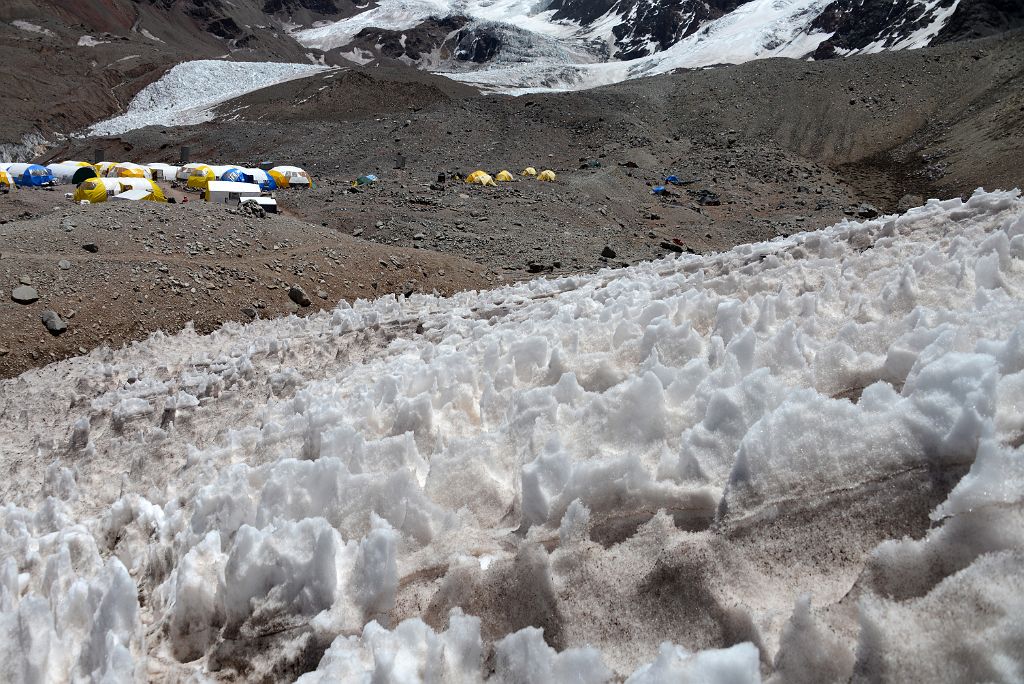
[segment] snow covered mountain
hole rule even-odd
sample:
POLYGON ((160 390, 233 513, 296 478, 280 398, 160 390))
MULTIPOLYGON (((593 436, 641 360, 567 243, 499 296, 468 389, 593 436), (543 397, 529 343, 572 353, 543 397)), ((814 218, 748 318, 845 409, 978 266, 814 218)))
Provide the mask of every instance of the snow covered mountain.
MULTIPOLYGON (((978 13, 979 5, 1006 4, 992 0, 643 0, 382 0, 354 16, 297 31, 294 35, 305 46, 333 51, 362 63, 386 57, 449 73, 459 79, 503 90, 586 87, 683 68, 695 68, 775 56, 822 59, 845 55, 922 47, 939 40, 957 37, 946 26, 964 24, 962 14, 978 13)), ((1024 18, 1023 9, 1010 7, 998 14, 997 23, 1002 29, 1024 18)))
POLYGON ((0 384, 0 681, 240 680, 318 682, 498 682, 759 682, 763 671, 775 681, 1020 681, 1024 567, 1024 205, 1019 192, 978 193, 968 200, 932 201, 903 215, 838 226, 705 256, 682 256, 579 277, 536 280, 488 292, 361 301, 313 316, 232 324, 206 337, 188 331, 53 364, 0 384))

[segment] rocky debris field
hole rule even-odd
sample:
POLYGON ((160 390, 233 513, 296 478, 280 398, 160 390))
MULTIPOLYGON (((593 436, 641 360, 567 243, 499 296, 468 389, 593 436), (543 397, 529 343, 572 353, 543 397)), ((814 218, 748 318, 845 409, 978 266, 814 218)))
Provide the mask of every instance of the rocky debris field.
POLYGON ((198 332, 209 332, 229 320, 242 321, 330 309, 339 301, 420 292, 445 294, 498 282, 501 276, 467 260, 430 251, 380 245, 282 215, 258 218, 223 207, 194 202, 186 204, 124 203, 80 206, 67 201, 59 192, 24 190, 0 196, 0 279, 4 290, 0 308, 0 377, 12 377, 27 369, 105 346, 119 347, 158 330, 173 333, 192 323, 198 332))

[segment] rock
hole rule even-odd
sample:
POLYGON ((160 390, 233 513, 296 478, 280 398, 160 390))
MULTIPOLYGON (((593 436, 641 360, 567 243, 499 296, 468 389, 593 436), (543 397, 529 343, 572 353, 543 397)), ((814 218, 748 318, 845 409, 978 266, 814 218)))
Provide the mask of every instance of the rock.
POLYGON ((616 253, 610 246, 606 245, 601 252, 601 256, 607 258, 616 258, 616 253))
POLYGON ((299 306, 304 307, 308 307, 311 303, 311 301, 303 289, 298 286, 294 285, 289 288, 288 296, 290 300, 299 306))
POLYGON ((61 334, 67 330, 67 325, 60 317, 57 313, 51 310, 46 310, 41 315, 41 320, 47 329, 52 335, 57 336, 61 334))
POLYGON ((863 203, 857 207, 854 213, 856 217, 864 219, 871 219, 880 215, 882 213, 875 207, 868 203, 863 203))
POLYGON ((11 295, 11 299, 17 303, 25 305, 31 304, 37 301, 39 298, 38 292, 33 288, 28 286, 23 285, 14 289, 11 295))
POLYGON ((6 348, 2 347, 0 347, 0 358, 7 356, 10 352, 10 350, 6 348))
POLYGON ((424 239, 426 237, 424 233, 420 232, 416 233, 413 237, 414 240, 420 241, 424 239))
POLYGON ((363 233, 363 229, 362 228, 358 228, 354 230, 353 229, 352 235, 355 236, 359 236, 363 233))
POLYGON ((62 270, 69 270, 72 266, 71 262, 65 259, 63 259, 58 262, 58 267, 62 270))
POLYGON ((96 253, 100 250, 96 243, 86 243, 81 246, 86 251, 92 253, 96 253))
POLYGON ((241 307, 241 313, 248 318, 253 319, 257 318, 257 310, 251 306, 241 307))
POLYGON ((925 203, 925 199, 921 196, 917 195, 907 194, 902 197, 897 204, 896 211, 900 213, 905 213, 909 210, 923 205, 925 203))
POLYGON ((19 280, 21 285, 27 285, 31 286, 33 283, 31 277, 26 275, 22 275, 19 280))
POLYGON ((328 294, 326 291, 322 290, 318 290, 317 295, 320 299, 325 300, 328 298, 328 294))
POLYGON ((545 269, 544 265, 538 262, 529 262, 527 266, 527 271, 530 273, 540 273, 545 269))
POLYGON ((692 194, 693 194, 698 202, 701 206, 721 206, 721 201, 718 194, 708 189, 702 189, 692 194))
POLYGON ((659 244, 662 248, 676 253, 680 253, 683 251, 683 247, 668 241, 664 241, 659 244))

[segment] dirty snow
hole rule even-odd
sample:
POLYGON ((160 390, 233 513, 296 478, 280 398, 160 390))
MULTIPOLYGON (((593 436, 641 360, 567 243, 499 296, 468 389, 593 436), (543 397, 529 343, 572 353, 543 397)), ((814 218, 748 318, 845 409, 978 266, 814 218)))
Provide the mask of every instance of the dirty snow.
POLYGON ((25 20, 13 20, 11 25, 23 31, 48 36, 53 36, 54 34, 51 30, 29 21, 25 20))
POLYGON ((811 681, 1022 681, 1024 675, 1024 250, 1024 202, 1018 192, 979 193, 967 200, 933 201, 904 215, 838 226, 707 256, 679 256, 624 269, 452 296, 361 301, 308 317, 228 325, 210 336, 159 334, 119 351, 101 350, 0 382, 0 496, 0 681, 34 681, 222 678, 378 682, 536 682, 704 682, 811 681))
POLYGON ((215 60, 197 60, 177 64, 158 80, 142 89, 133 99, 124 113, 93 125, 89 130, 90 135, 114 135, 151 125, 169 126, 198 124, 212 119, 215 105, 265 87, 314 74, 329 68, 322 65, 266 62, 238 62, 215 60))

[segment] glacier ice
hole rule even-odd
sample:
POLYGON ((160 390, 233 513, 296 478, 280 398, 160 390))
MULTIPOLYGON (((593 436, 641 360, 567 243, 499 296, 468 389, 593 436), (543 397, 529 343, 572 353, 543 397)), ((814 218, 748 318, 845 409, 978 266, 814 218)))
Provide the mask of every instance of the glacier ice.
POLYGON ((159 333, 121 350, 102 349, 0 382, 0 454, 7 477, 0 485, 0 680, 16 682, 222 677, 378 682, 671 681, 730 682, 906 679, 1020 681, 1024 676, 1024 459, 1024 203, 1019 192, 978 192, 967 200, 932 201, 905 214, 836 226, 705 256, 682 255, 614 271, 527 282, 490 291, 354 302, 314 316, 228 325, 211 335, 159 333))

